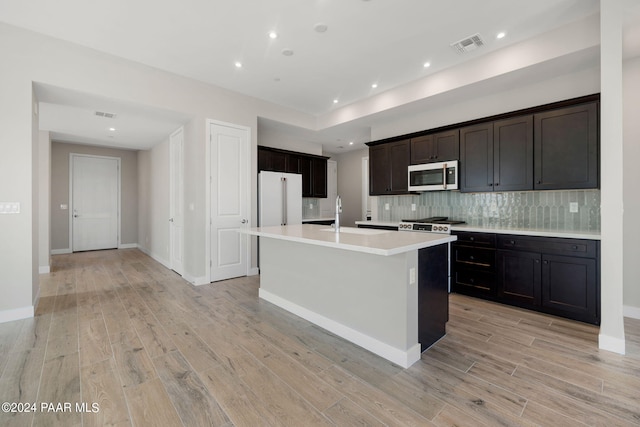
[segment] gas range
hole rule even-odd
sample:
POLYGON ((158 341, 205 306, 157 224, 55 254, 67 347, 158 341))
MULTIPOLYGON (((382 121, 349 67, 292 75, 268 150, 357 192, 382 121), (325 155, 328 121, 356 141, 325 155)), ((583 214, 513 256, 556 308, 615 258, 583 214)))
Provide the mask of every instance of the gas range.
POLYGON ((451 225, 460 224, 464 224, 464 221, 454 220, 449 220, 448 217, 429 217, 431 218, 415 219, 403 219, 399 225, 398 230, 401 231, 428 232, 432 233, 449 234, 451 233, 451 225))

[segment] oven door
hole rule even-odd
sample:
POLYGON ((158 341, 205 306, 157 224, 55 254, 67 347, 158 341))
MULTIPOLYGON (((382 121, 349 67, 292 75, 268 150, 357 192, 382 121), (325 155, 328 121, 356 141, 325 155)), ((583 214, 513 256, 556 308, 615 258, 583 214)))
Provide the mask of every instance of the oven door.
POLYGON ((453 161, 433 163, 417 165, 412 165, 408 167, 408 191, 426 191, 449 190, 458 190, 458 160, 453 161))

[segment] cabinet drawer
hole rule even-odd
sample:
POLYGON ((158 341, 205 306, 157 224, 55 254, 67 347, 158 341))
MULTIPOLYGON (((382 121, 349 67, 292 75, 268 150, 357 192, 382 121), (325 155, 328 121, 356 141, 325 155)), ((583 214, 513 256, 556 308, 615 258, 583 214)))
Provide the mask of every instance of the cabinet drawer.
POLYGON ((484 270, 489 270, 493 271, 495 267, 495 260, 496 254, 495 250, 491 249, 477 248, 460 246, 452 247, 453 253, 453 260, 456 265, 465 268, 465 267, 484 270))
POLYGON ((592 240, 558 238, 538 237, 530 237, 511 235, 499 235, 497 245, 499 249, 517 250, 539 252, 548 254, 569 255, 578 257, 597 258, 597 242, 592 240))
POLYGON ((492 273, 473 270, 461 269, 453 272, 452 285, 452 291, 468 294, 476 295, 495 296, 495 275, 492 273))
POLYGON ((481 247, 496 248, 496 234, 489 233, 469 232, 465 232, 455 231, 451 233, 456 235, 458 239, 453 245, 467 245, 481 247))

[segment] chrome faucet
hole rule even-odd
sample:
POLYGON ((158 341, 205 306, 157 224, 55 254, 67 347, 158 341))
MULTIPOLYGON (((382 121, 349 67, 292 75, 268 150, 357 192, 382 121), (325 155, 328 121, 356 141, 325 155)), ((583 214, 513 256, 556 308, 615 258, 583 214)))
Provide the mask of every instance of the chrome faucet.
POLYGON ((339 195, 336 197, 335 214, 335 222, 334 226, 335 228, 335 232, 339 232, 340 230, 340 213, 342 212, 342 208, 341 199, 339 195))

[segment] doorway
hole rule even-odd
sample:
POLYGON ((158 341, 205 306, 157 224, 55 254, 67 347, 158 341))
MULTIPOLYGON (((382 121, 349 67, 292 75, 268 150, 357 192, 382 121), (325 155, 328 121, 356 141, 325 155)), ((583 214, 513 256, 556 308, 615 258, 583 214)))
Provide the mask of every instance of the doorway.
POLYGON ((119 243, 120 225, 120 158, 71 154, 70 164, 71 202, 70 228, 72 247, 72 252, 118 248, 119 243))

